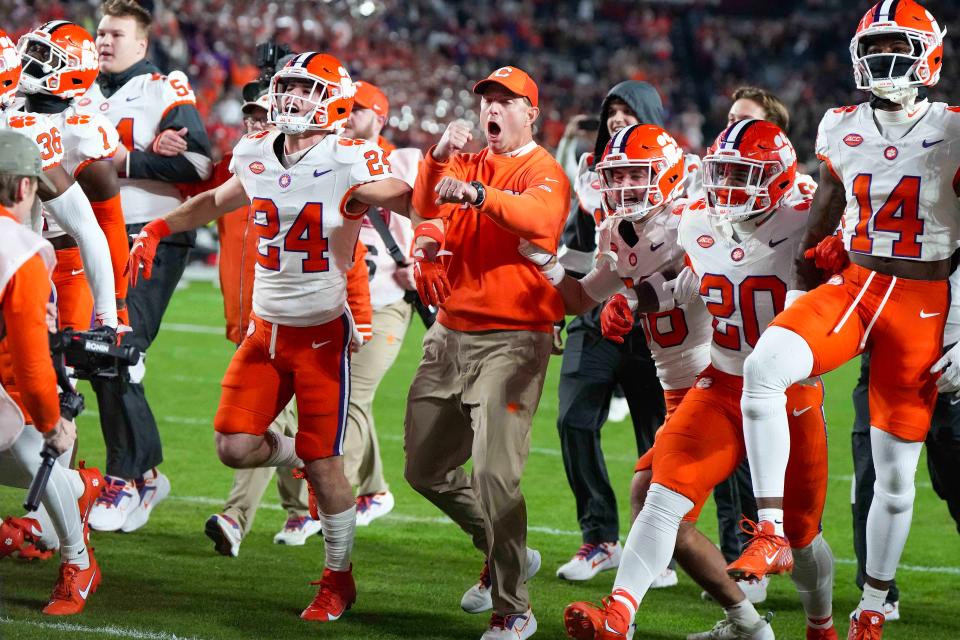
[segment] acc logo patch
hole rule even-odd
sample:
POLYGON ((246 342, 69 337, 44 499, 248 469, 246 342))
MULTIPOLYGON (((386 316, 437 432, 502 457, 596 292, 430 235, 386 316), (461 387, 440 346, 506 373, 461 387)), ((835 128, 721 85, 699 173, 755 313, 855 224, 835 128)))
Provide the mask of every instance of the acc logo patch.
POLYGON ((599 179, 596 179, 590 183, 590 188, 596 190, 600 190, 601 188, 601 183, 599 179))
POLYGON ((826 284, 838 286, 844 284, 844 277, 840 274, 835 274, 828 280, 826 284))
POLYGON ((85 97, 79 100, 77 104, 78 106, 83 107, 89 105, 93 101, 89 98, 85 97))
POLYGON ((742 261, 745 255, 744 249, 737 247, 731 253, 731 259, 736 262, 742 261))
POLYGON ((715 241, 711 236, 707 235, 701 235, 697 240, 697 242, 701 247, 706 248, 712 247, 715 241))
POLYGON ((290 186, 292 179, 289 173, 284 173, 279 177, 278 182, 279 186, 284 189, 290 186))
POLYGON ((844 137, 843 140, 844 143, 851 147, 855 147, 860 145, 864 140, 863 136, 855 133, 851 133, 844 137))
POLYGON ((259 161, 253 161, 248 167, 251 172, 259 175, 265 171, 265 167, 263 163, 259 161))
POLYGON ((711 387, 713 383, 713 378, 705 376, 698 379, 695 384, 695 387, 699 389, 707 389, 711 387))
POLYGON ((894 160, 898 155, 898 149, 893 146, 888 146, 884 151, 884 157, 889 160, 894 160))

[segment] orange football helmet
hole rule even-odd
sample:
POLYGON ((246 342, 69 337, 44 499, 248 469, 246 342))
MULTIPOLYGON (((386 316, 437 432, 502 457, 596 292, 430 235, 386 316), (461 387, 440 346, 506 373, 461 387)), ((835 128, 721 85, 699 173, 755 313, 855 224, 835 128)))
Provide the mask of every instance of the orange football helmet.
POLYGON ((94 39, 85 29, 74 23, 62 20, 54 20, 46 23, 21 37, 17 46, 23 61, 23 72, 21 80, 21 87, 24 93, 41 93, 71 99, 82 95, 91 87, 98 74, 98 57, 94 39))
POLYGON ((326 53, 308 52, 293 57, 271 78, 269 122, 276 125, 284 133, 294 135, 310 130, 336 130, 344 126, 353 106, 356 89, 344 65, 335 57, 326 53), (294 90, 297 85, 302 88, 298 91, 294 90))
POLYGON ((709 213, 736 222, 775 209, 793 189, 797 170, 797 157, 794 148, 784 132, 769 120, 745 119, 732 124, 721 133, 703 158, 704 174, 704 187, 709 213))
POLYGON ((650 124, 640 124, 627 127, 616 132, 608 143, 601 159, 596 165, 600 180, 603 207, 607 217, 638 221, 644 220, 665 209, 667 204, 682 194, 684 179, 684 157, 682 149, 670 134, 660 127, 650 124))
POLYGON ((934 85, 938 82, 942 66, 943 50, 943 39, 947 29, 941 29, 929 11, 913 0, 881 0, 864 15, 850 44, 850 50, 857 88, 869 90, 879 97, 896 102, 912 101, 916 96, 916 87, 934 85), (910 48, 910 53, 868 53, 870 42, 878 36, 894 37, 904 41, 910 48))
POLYGON ((12 104, 17 92, 21 76, 21 64, 20 57, 14 44, 5 31, 0 28, 0 110, 12 104))

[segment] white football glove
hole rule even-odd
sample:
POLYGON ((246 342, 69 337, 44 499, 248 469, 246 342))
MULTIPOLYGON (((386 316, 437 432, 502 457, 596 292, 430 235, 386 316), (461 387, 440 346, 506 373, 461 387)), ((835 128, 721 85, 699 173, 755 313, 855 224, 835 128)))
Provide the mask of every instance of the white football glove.
POLYGON ((937 378, 936 383, 939 393, 943 394, 960 392, 960 343, 957 343, 933 365, 929 372, 935 374, 939 372, 940 376, 937 378))
POLYGON ((674 299, 678 305, 687 304, 699 296, 700 282, 699 277, 689 266, 685 266, 674 280, 664 282, 662 286, 665 291, 671 291, 674 299))

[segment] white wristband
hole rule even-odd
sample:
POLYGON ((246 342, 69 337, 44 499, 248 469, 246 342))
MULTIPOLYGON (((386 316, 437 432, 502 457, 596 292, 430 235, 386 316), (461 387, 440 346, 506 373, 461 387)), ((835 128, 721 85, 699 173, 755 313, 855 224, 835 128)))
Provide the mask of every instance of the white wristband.
POLYGON ((651 286, 657 298, 658 306, 657 311, 662 311, 675 307, 675 302, 672 291, 663 287, 666 280, 662 273, 657 272, 642 281, 651 286))
POLYGON ((566 272, 563 266, 557 262, 547 270, 541 272, 553 286, 557 286, 562 282, 566 275, 566 272))

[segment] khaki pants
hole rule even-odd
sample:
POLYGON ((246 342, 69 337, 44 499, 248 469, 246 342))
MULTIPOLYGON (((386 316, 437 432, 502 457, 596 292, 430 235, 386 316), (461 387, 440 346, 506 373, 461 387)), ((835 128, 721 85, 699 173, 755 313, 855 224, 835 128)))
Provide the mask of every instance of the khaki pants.
POLYGON ((372 325, 373 337, 351 359, 351 383, 343 454, 345 475, 352 486, 356 487, 358 496, 386 492, 389 487, 384 477, 373 413, 373 402, 376 391, 385 374, 393 364, 399 352, 412 315, 412 308, 410 304, 402 300, 373 311, 372 325))
POLYGON ((540 399, 552 343, 551 334, 525 331, 499 331, 467 333, 451 330, 437 323, 426 334, 423 345, 423 358, 409 391, 405 425, 406 478, 410 485, 437 506, 472 537, 474 545, 487 556, 490 568, 494 612, 503 615, 525 612, 530 605, 526 584, 526 510, 519 483, 529 450, 532 419, 540 399), (462 466, 472 457, 472 477, 467 476, 462 466))
MULTIPOLYGON (((307 486, 305 480, 293 479, 290 468, 259 467, 258 468, 240 469, 235 472, 233 483, 224 510, 225 514, 237 521, 242 531, 243 537, 247 535, 252 527, 256 512, 266 488, 274 474, 277 470, 277 486, 282 506, 287 511, 288 517, 300 517, 309 515, 307 486)), ((297 431, 297 416, 295 400, 293 398, 272 423, 269 428, 279 434, 294 437, 297 431)))

